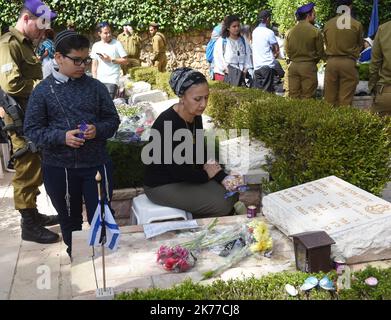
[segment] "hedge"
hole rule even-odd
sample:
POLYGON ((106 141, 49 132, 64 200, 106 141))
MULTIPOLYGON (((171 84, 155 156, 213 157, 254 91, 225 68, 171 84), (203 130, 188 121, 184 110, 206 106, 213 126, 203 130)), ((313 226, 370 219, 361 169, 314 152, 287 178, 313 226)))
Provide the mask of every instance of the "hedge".
MULTIPOLYGON (((380 118, 375 115, 349 107, 334 108, 321 100, 300 100, 288 99, 254 89, 232 87, 222 82, 210 81, 210 97, 206 113, 213 118, 216 126, 224 129, 237 128, 248 128, 252 137, 262 141, 272 150, 276 159, 265 168, 269 173, 272 179, 263 186, 267 192, 274 192, 331 175, 335 175, 357 186, 374 194, 379 195, 391 176, 390 162, 391 156, 391 118, 380 118)), ((140 186, 142 182, 143 166, 140 158, 141 148, 130 145, 122 145, 118 142, 116 146, 111 146, 117 168, 115 181, 117 187, 140 186)), ((174 95, 168 85, 169 73, 158 73, 155 68, 134 68, 133 73, 134 80, 153 82, 155 87, 174 95)))
POLYGON ((109 140, 107 144, 107 150, 113 162, 114 171, 113 175, 114 183, 114 189, 137 187, 143 186, 144 170, 144 166, 141 160, 141 151, 145 143, 125 143, 118 141, 109 140))
POLYGON ((156 67, 135 67, 129 69, 128 72, 131 78, 135 81, 144 81, 149 83, 152 85, 152 89, 159 89, 167 93, 170 98, 176 97, 175 93, 172 90, 169 84, 169 81, 171 73, 167 72, 162 73, 157 71, 156 67))
MULTIPOLYGON (((344 289, 333 295, 329 292, 322 289, 315 289, 311 290, 307 297, 301 293, 300 296, 292 297, 287 294, 285 290, 285 284, 291 284, 297 288, 301 286, 306 278, 312 275, 316 277, 320 280, 324 275, 323 273, 313 274, 309 274, 301 272, 284 272, 272 274, 259 278, 235 279, 227 281, 217 280, 211 284, 205 285, 187 280, 180 284, 168 289, 162 289, 156 288, 143 291, 136 289, 131 292, 118 294, 115 298, 118 300, 296 300, 300 299, 321 300, 331 300, 335 299, 344 300, 391 300, 391 268, 381 270, 373 267, 367 267, 366 269, 353 273, 350 289, 344 289), (371 287, 365 284, 365 279, 371 277, 376 277, 378 281, 378 286, 371 287)), ((337 280, 337 276, 335 272, 329 272, 328 276, 335 284, 337 280)))
POLYGON ((252 137, 264 142, 266 146, 272 149, 276 159, 265 168, 272 177, 271 181, 265 184, 266 191, 273 192, 331 175, 335 175, 371 193, 379 195, 391 176, 390 162, 391 156, 391 118, 381 118, 368 112, 349 107, 334 108, 322 100, 297 100, 284 98, 255 89, 237 88, 224 88, 212 87, 206 113, 213 118, 217 126, 224 129, 237 128, 248 128, 252 137))

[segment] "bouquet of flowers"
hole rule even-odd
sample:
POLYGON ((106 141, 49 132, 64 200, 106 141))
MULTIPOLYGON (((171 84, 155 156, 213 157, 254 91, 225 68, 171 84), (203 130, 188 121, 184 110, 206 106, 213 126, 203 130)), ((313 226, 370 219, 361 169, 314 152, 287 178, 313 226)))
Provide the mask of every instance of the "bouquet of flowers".
POLYGON ((223 265, 219 266, 215 269, 208 271, 203 274, 205 279, 218 276, 226 270, 242 260, 247 257, 255 253, 265 252, 265 255, 265 256, 269 256, 273 244, 272 239, 269 234, 269 230, 264 221, 255 220, 244 226, 242 236, 243 241, 244 245, 240 249, 233 253, 229 260, 223 265), (269 255, 266 255, 267 251, 269 255))
POLYGON ((216 218, 200 232, 195 239, 188 241, 174 247, 170 247, 162 245, 157 252, 157 262, 163 266, 167 271, 180 272, 184 272, 190 270, 195 264, 196 260, 196 255, 201 253, 202 250, 213 248, 220 246, 225 246, 230 243, 229 249, 226 255, 221 256, 229 255, 227 262, 213 270, 204 273, 204 278, 208 278, 217 276, 230 267, 241 261, 246 257, 255 253, 271 251, 272 246, 272 242, 267 225, 262 221, 258 220, 254 220, 248 224, 238 226, 219 233, 213 232, 216 225, 219 219, 216 218), (239 249, 233 250, 234 244, 239 239, 239 249))
POLYGON ((195 258, 189 250, 180 246, 170 247, 164 246, 162 245, 159 249, 157 253, 157 262, 163 266, 165 270, 169 271, 178 272, 183 272, 187 271, 193 267, 195 263, 195 258))

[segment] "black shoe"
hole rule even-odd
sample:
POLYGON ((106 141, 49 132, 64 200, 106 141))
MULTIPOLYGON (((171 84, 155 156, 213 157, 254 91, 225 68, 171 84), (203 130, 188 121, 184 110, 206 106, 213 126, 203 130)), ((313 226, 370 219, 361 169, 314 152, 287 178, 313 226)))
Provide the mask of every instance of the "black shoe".
POLYGON ((11 160, 9 160, 6 170, 6 171, 11 172, 16 172, 14 168, 14 166, 13 159, 11 160))
POLYGON ((34 213, 34 209, 24 209, 20 211, 22 215, 21 223, 22 235, 22 239, 26 241, 30 241, 39 243, 48 244, 58 242, 60 239, 59 235, 37 224, 35 220, 34 213))
POLYGON ((36 221, 38 225, 43 226, 51 226, 59 224, 59 220, 58 215, 46 215, 42 214, 37 211, 36 210, 35 217, 36 221))
POLYGON ((66 251, 72 263, 73 260, 72 257, 72 251, 70 247, 67 247, 66 251))

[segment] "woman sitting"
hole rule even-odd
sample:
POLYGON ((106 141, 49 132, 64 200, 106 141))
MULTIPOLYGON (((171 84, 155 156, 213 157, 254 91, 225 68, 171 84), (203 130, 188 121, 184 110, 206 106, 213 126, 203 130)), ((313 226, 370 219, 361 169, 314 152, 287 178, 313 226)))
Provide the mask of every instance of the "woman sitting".
POLYGON ((152 127, 150 143, 143 149, 142 156, 146 169, 144 183, 144 189, 147 196, 151 201, 159 205, 182 209, 193 214, 194 218, 212 217, 228 215, 233 212, 233 205, 238 200, 236 196, 225 199, 226 190, 221 183, 227 175, 216 161, 205 161, 203 144, 204 140, 202 132, 203 126, 201 116, 207 106, 209 91, 207 80, 203 74, 189 68, 179 68, 172 73, 169 83, 176 95, 180 98, 179 102, 159 115, 152 127))
POLYGON ((362 52, 360 53, 359 62, 361 63, 370 62, 371 58, 372 48, 373 44, 373 40, 370 38, 365 38, 364 41, 364 48, 362 52))

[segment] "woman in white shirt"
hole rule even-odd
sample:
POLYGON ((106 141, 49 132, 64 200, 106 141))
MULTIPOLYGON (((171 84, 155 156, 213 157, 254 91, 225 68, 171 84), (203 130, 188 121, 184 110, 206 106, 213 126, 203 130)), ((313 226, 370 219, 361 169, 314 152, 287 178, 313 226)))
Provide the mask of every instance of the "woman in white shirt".
POLYGON ((222 35, 216 42, 214 49, 214 80, 228 82, 234 85, 244 85, 248 70, 252 68, 251 51, 248 41, 244 37, 240 35, 240 20, 238 16, 232 15, 233 16, 228 16, 224 19, 222 31, 222 35))

